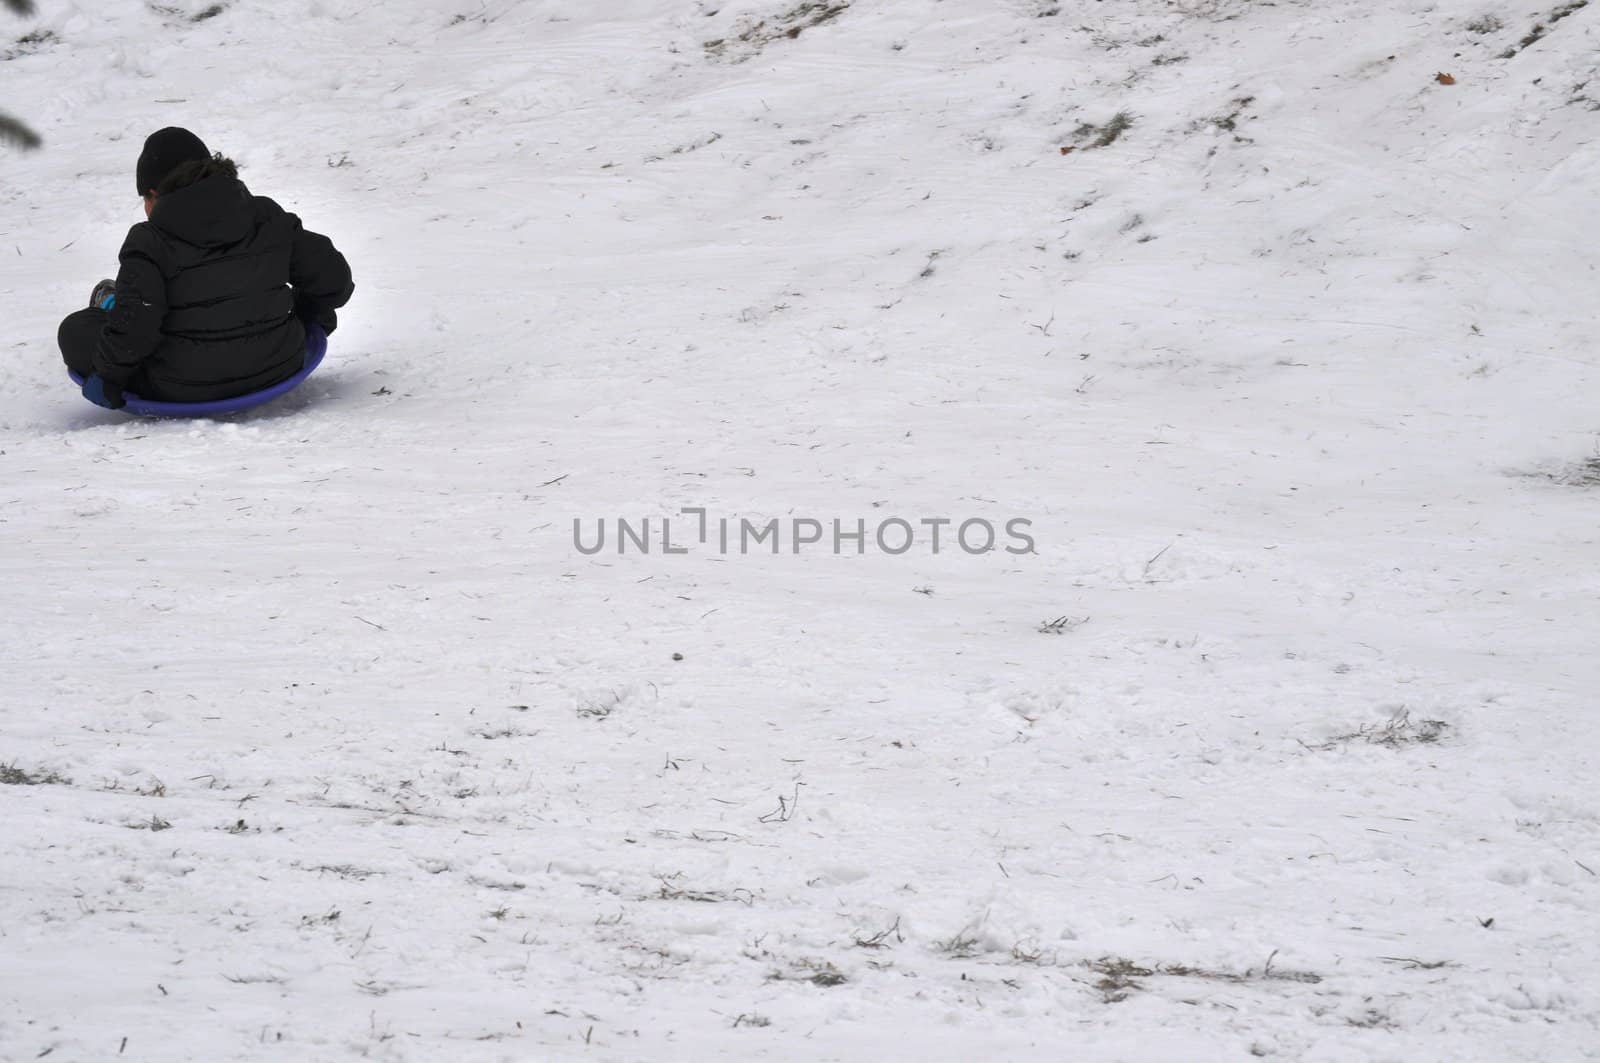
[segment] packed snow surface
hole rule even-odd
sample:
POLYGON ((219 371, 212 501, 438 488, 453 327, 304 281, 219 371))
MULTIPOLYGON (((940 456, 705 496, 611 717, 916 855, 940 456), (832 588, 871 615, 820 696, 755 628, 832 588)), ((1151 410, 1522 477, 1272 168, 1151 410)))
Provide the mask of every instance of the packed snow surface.
POLYGON ((737 0, 41 1, 35 18, 0 17, 0 101, 44 136, 42 150, 0 154, 0 286, 7 383, 0 395, 0 1060, 599 1060, 1550 1061, 1600 1058, 1600 568, 1595 247, 1600 246, 1600 6, 1542 0, 737 0), (131 176, 145 134, 184 124, 349 256, 358 284, 320 372, 290 399, 230 420, 143 421, 89 407, 69 386, 53 340, 141 216, 131 176))

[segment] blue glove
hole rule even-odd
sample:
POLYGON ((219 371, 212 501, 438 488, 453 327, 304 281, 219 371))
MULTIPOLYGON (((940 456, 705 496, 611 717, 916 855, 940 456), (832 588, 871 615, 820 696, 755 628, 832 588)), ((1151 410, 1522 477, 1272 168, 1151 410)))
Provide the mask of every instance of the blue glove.
POLYGON ((121 409, 125 404, 122 388, 108 383, 97 374, 92 374, 86 379, 82 389, 83 396, 95 405, 112 410, 121 409))

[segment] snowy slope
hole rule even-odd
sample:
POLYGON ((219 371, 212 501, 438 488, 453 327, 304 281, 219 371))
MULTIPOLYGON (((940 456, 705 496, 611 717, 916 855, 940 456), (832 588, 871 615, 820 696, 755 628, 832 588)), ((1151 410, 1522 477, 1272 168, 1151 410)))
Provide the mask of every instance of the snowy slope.
POLYGON ((45 134, 44 151, 0 156, 0 283, 11 384, 0 394, 0 650, 0 1060, 475 1060, 577 1059, 1568 1060, 1600 1055, 1600 799, 1596 795, 1596 453, 1597 9, 1456 2, 737 0, 224 3, 43 0, 36 20, 1 22, 0 100, 45 134), (139 217, 129 175, 145 133, 187 124, 350 256, 359 286, 322 371, 297 395, 250 417, 189 423, 136 421, 87 406, 68 389, 52 340, 139 217), (832 551, 830 521, 1029 520, 1037 553, 832 551), (786 530, 779 556, 695 543, 682 507, 786 530), (623 518, 655 529, 650 553, 580 553, 572 529, 623 518), (793 521, 821 521, 825 542, 791 552, 793 521), (688 554, 661 554, 661 519, 688 554))

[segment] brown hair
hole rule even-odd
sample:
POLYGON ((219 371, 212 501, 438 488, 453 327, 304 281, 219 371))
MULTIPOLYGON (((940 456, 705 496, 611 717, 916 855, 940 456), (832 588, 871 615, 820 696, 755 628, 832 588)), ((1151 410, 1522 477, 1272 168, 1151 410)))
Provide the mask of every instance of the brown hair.
POLYGON ((179 165, 169 172, 156 187, 155 191, 158 196, 165 195, 213 176, 222 176, 232 179, 237 178, 237 167, 235 163, 218 152, 209 159, 188 161, 179 165))

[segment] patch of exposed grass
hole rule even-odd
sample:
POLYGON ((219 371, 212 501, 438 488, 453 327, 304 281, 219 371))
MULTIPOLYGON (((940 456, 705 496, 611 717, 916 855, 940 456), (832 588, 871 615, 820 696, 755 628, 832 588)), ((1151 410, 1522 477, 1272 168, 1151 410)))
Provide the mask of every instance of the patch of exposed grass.
POLYGON ((730 36, 703 42, 703 48, 708 57, 733 62, 744 62, 758 54, 769 44, 777 40, 798 38, 804 31, 832 22, 849 9, 852 0, 802 0, 782 13, 768 18, 742 19, 730 36))
POLYGON ((1533 477, 1546 480, 1563 486, 1582 487, 1591 487, 1600 486, 1600 455, 1583 459, 1571 464, 1527 474, 1533 477))
POLYGON ((1134 991, 1144 988, 1144 980, 1156 977, 1193 978, 1237 984, 1272 981, 1285 981, 1312 984, 1320 983, 1323 978, 1315 973, 1274 967, 1275 950, 1260 969, 1252 968, 1239 972, 1177 964, 1160 964, 1144 965, 1123 957, 1107 956, 1084 963, 1090 970, 1100 976, 1094 987, 1101 992, 1103 1002, 1112 1003, 1124 1000, 1134 991))
POLYGON ((71 781, 52 771, 37 773, 31 773, 12 765, 0 765, 0 784, 29 786, 48 785, 67 785, 71 781))
POLYGON ((351 864, 331 865, 324 864, 312 866, 298 865, 301 869, 321 873, 331 873, 343 879, 360 881, 370 877, 381 875, 385 872, 361 868, 351 864))
POLYGON ((865 935, 858 933, 852 934, 854 946, 867 949, 879 949, 890 947, 892 943, 903 943, 905 939, 900 929, 900 920, 898 916, 892 925, 869 935, 865 935))
POLYGON ((180 19, 195 23, 208 20, 222 14, 226 9, 224 4, 213 4, 193 13, 187 12, 180 7, 151 3, 147 5, 152 12, 169 18, 180 19))
POLYGON ((50 45, 59 41, 58 35, 53 31, 46 29, 37 29, 18 37, 14 45, 0 54, 0 62, 39 52, 50 45))
POLYGON ((1509 59, 1535 44, 1546 36, 1555 25, 1588 5, 1589 0, 1570 0, 1553 10, 1541 22, 1536 22, 1532 29, 1513 46, 1499 55, 1500 59, 1509 59))
POLYGON ((1321 751, 1341 748, 1352 743, 1363 743, 1395 749, 1413 745, 1433 744, 1441 739, 1450 726, 1447 722, 1435 719, 1412 721, 1409 710, 1402 708, 1382 725, 1364 725, 1353 731, 1333 737, 1311 748, 1321 751))
POLYGON ((1255 96, 1239 96, 1230 101, 1228 110, 1192 124, 1191 129, 1199 129, 1207 127, 1234 134, 1236 140, 1244 141, 1246 139, 1238 133, 1238 123, 1254 100, 1255 96))
POLYGON ((777 971, 768 976, 768 981, 799 981, 825 988, 830 988, 845 984, 850 980, 829 961, 804 959, 796 962, 794 972, 777 971))
POLYGON ((1580 463, 1566 482, 1581 486, 1593 486, 1600 485, 1600 458, 1590 458, 1580 463))
POLYGON ((659 891, 654 895, 654 899, 697 902, 702 903, 718 903, 735 902, 750 906, 754 903, 755 895, 751 890, 740 888, 729 890, 702 890, 681 887, 671 880, 679 875, 661 877, 659 891))
POLYGON ((1083 149, 1105 148, 1115 142, 1135 124, 1135 116, 1126 111, 1120 111, 1101 124, 1085 122, 1080 123, 1073 132, 1073 137, 1080 142, 1077 146, 1083 149))
POLYGON ((1185 16, 1215 22, 1222 22, 1235 20, 1241 17, 1241 12, 1237 9, 1249 0, 1169 0, 1169 5, 1185 16))
POLYGON ((982 951, 980 938, 975 934, 971 928, 966 928, 947 939, 935 943, 935 947, 946 955, 956 958, 964 958, 972 956, 982 951))
POLYGON ((1403 964, 1407 970, 1422 970, 1426 971, 1455 966, 1451 961, 1444 960, 1434 961, 1426 961, 1412 957, 1379 957, 1382 961, 1403 964))
POLYGON ((584 702, 576 710, 578 717, 583 719, 602 720, 609 718, 616 709, 622 704, 623 695, 613 692, 608 699, 597 699, 584 702))
POLYGON ((1140 980, 1155 975, 1154 969, 1141 966, 1126 958, 1106 956, 1086 963, 1090 970, 1102 976, 1094 985, 1101 993, 1103 1002, 1112 1003, 1123 1001, 1134 990, 1143 988, 1140 980))

